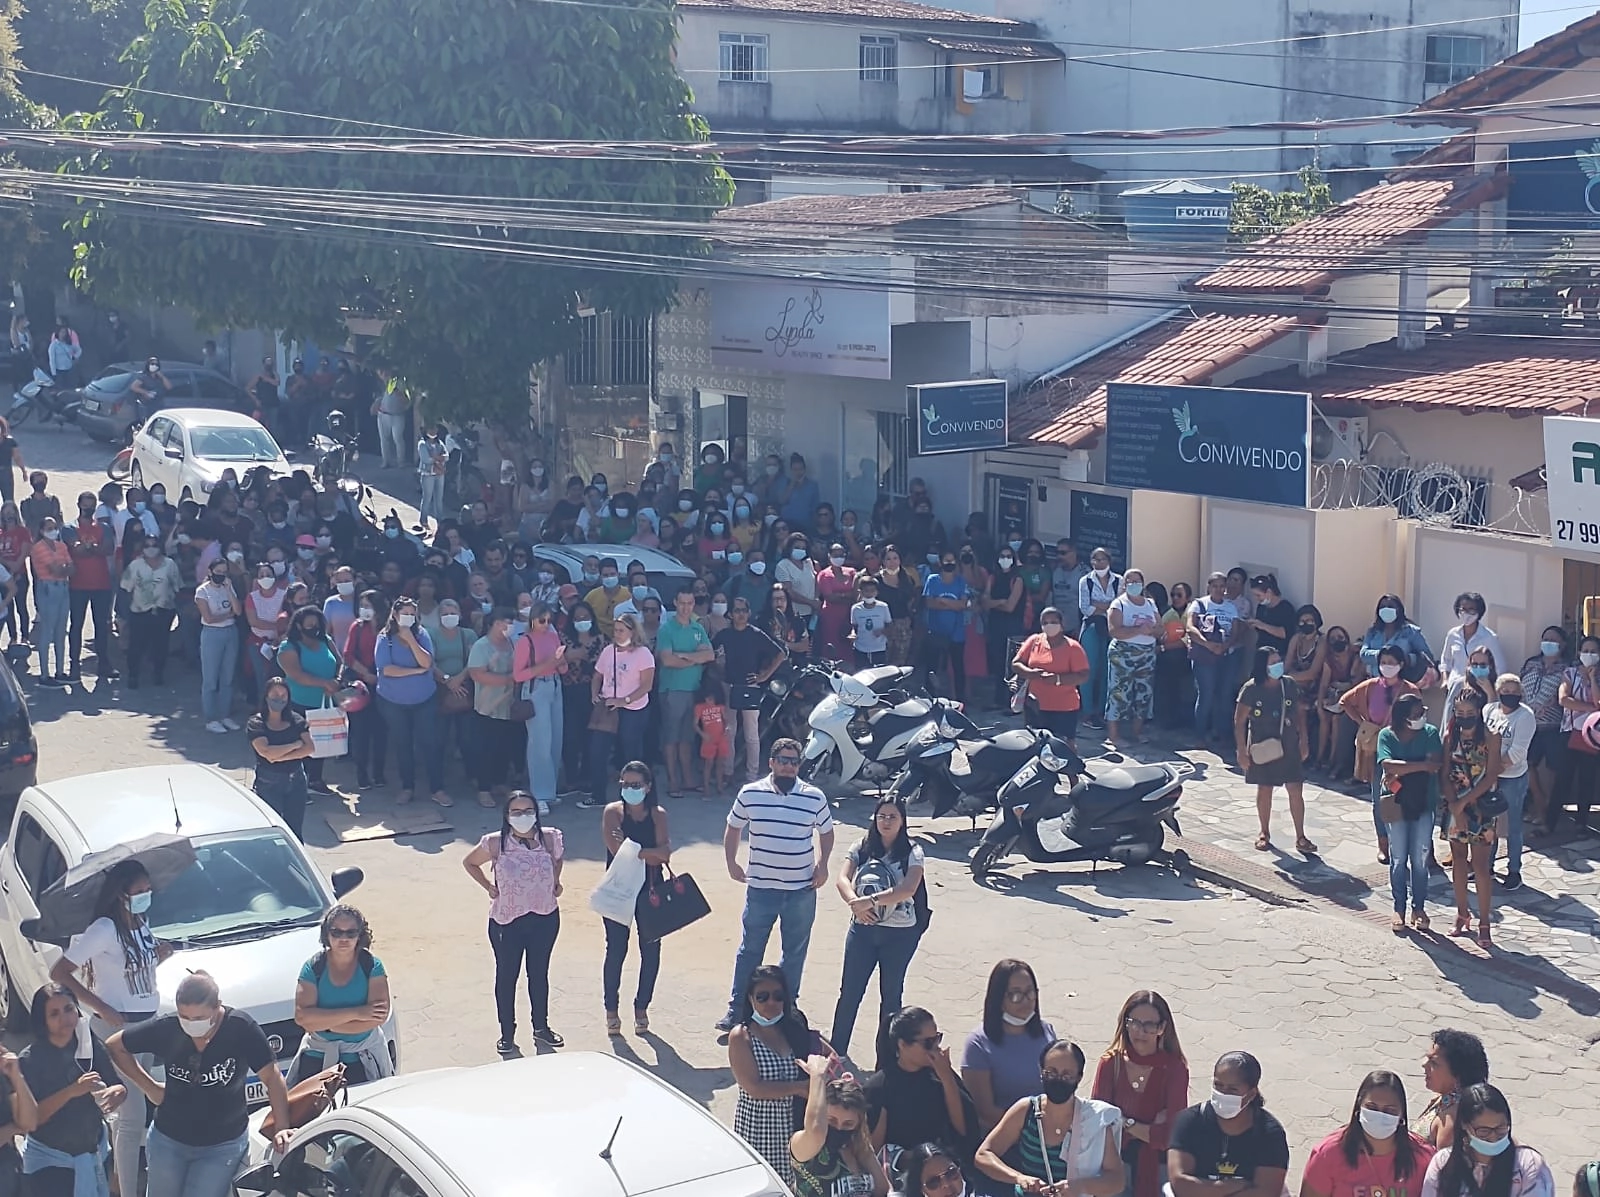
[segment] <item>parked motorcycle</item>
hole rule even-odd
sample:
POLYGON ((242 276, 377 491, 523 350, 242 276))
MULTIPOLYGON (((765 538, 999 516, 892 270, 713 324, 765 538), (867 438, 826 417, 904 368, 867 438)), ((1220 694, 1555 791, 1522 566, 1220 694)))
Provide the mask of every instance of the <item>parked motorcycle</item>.
POLYGON ((977 736, 981 733, 958 704, 949 699, 915 696, 896 689, 881 695, 862 679, 835 672, 830 677, 831 692, 813 707, 807 719, 811 730, 802 755, 801 778, 818 783, 882 782, 894 776, 906 763, 913 740, 924 726, 933 723, 959 730, 959 734, 977 736))
MULTIPOLYGON (((789 737, 804 743, 810 736, 809 715, 832 692, 831 680, 835 673, 844 671, 842 665, 818 661, 799 668, 787 662, 779 668, 767 684, 760 719, 762 743, 768 747, 774 738, 789 737)), ((917 684, 913 667, 885 665, 862 670, 850 675, 881 696, 896 692, 927 697, 917 684)))
POLYGON ((1155 859, 1163 848, 1165 829, 1182 834, 1175 812, 1182 794, 1183 771, 1170 764, 1137 765, 1115 752, 1086 763, 1066 741, 1044 733, 1037 753, 997 793, 997 811, 970 859, 973 876, 982 878, 1017 852, 1037 863, 1065 863, 1086 861, 1143 864, 1155 859))
POLYGON ((48 374, 36 369, 32 380, 17 389, 11 405, 4 415, 12 427, 23 425, 37 409, 41 424, 55 419, 64 424, 75 423, 81 404, 78 391, 74 387, 58 385, 48 374))
POLYGON ((993 805, 995 792, 1039 751, 1045 734, 1028 728, 1009 730, 985 737, 972 723, 941 719, 921 727, 910 746, 905 763, 889 792, 905 805, 929 798, 933 818, 954 812, 975 817, 993 805))
POLYGON ((488 481, 479 465, 480 438, 478 432, 468 426, 449 434, 446 440, 447 457, 444 490, 446 509, 452 511, 484 499, 488 481))
POLYGON ((327 416, 327 433, 314 433, 310 442, 314 463, 314 476, 324 489, 339 488, 350 496, 352 508, 359 508, 367 493, 364 483, 351 467, 359 456, 356 431, 341 410, 333 409, 327 416))

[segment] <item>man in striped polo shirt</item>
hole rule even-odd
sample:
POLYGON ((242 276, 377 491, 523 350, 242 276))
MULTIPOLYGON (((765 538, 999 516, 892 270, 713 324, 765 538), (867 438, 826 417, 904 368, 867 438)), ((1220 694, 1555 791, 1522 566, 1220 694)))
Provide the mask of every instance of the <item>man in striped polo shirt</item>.
POLYGON ((835 836, 828 800, 820 789, 798 778, 802 749, 796 740, 782 737, 772 745, 769 775, 742 787, 728 815, 723 843, 729 876, 747 887, 742 919, 742 936, 736 959, 728 1013, 716 1024, 718 1031, 732 1030, 739 999, 751 973, 761 966, 774 924, 780 925, 781 962, 792 1002, 798 995, 816 909, 816 891, 825 884, 835 836), (748 867, 741 867, 737 859, 741 833, 749 830, 748 867), (813 847, 814 831, 821 850, 813 847))

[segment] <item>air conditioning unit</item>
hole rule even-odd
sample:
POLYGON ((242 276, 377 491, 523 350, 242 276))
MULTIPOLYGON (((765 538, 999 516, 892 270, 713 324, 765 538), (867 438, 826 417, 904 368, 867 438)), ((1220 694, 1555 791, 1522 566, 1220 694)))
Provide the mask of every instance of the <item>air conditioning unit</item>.
POLYGON ((1313 461, 1320 464, 1339 462, 1361 463, 1365 459, 1368 446, 1368 417, 1329 417, 1313 411, 1311 433, 1311 452, 1313 461))

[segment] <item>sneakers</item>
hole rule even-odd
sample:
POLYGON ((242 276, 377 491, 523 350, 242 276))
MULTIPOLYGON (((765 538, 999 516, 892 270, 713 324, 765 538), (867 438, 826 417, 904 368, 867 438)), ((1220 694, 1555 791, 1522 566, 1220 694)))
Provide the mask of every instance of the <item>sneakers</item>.
POLYGON ((229 731, 236 731, 241 730, 241 724, 230 717, 224 717, 221 721, 224 728, 229 731))
POLYGON ((537 800, 537 812, 540 817, 545 817, 549 816, 551 812, 549 802, 542 800, 537 800))
POLYGON ((514 1036, 502 1036, 496 1043, 496 1052, 503 1057, 516 1055, 519 1051, 514 1036))
POLYGON ((1506 890, 1515 890, 1520 888, 1523 884, 1523 880, 1520 872, 1508 872, 1503 882, 1503 888, 1506 890))
POLYGON ((532 1036, 536 1042, 553 1048, 559 1048, 564 1046, 564 1038, 557 1033, 552 1028, 547 1027, 533 1027, 532 1036))
POLYGON ((205 727, 207 731, 216 734, 225 734, 229 730, 221 721, 213 720, 206 723, 205 727))
POLYGON ((608 804, 604 799, 598 800, 594 799, 591 795, 586 795, 577 802, 578 807, 584 809, 594 809, 603 807, 608 804))

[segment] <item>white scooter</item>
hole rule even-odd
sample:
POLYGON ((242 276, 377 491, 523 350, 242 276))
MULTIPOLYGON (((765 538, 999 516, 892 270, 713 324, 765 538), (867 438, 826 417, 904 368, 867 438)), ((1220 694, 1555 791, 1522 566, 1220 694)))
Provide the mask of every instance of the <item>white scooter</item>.
POLYGON ((978 735, 978 729, 963 712, 960 704, 948 699, 913 697, 898 692, 884 697, 858 678, 835 671, 830 678, 831 693, 818 702, 808 716, 810 734, 802 755, 801 777, 817 784, 832 783, 847 784, 858 780, 880 783, 895 775, 907 760, 910 747, 920 729, 932 719, 944 717, 963 726, 963 734, 978 735))

